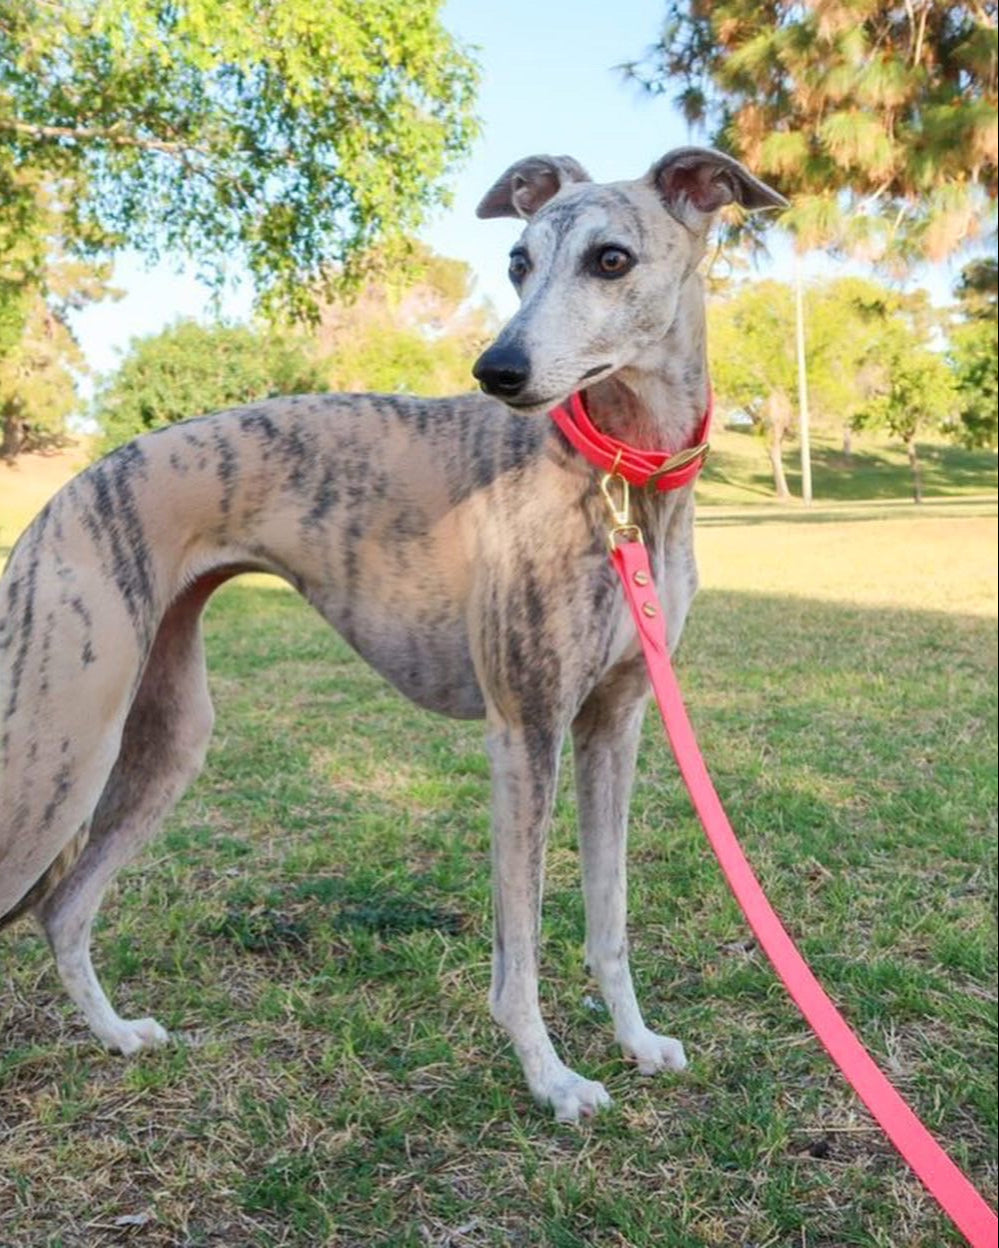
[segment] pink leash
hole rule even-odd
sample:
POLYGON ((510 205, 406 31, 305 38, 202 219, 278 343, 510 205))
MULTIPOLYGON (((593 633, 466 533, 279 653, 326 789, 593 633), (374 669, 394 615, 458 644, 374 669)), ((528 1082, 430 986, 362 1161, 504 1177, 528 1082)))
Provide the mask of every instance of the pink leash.
POLYGON ((731 888, 762 948, 801 1012, 853 1088, 901 1154, 973 1248, 997 1248, 999 1230, 996 1215, 888 1081, 820 985, 768 901, 734 833, 705 766, 670 661, 662 606, 658 599, 640 529, 630 521, 628 484, 667 490, 687 485, 699 471, 706 454, 712 407, 711 396, 692 447, 678 452, 640 451, 602 433, 589 418, 583 395, 577 393, 549 414, 574 447, 605 474, 600 485, 612 519, 609 537, 612 562, 619 576, 638 631, 653 688, 673 752, 699 818, 731 888), (614 499, 615 486, 620 492, 620 501, 614 499))
POLYGON ((832 1058, 897 1149, 974 1248, 997 1248, 997 1218, 983 1198, 948 1156, 879 1069, 815 977, 767 899, 733 831, 709 775, 695 737, 669 657, 662 607, 657 597, 645 547, 640 540, 627 540, 613 547, 611 558, 620 578, 638 630, 652 685, 674 756, 697 813, 726 878, 755 935, 796 1004, 832 1058))

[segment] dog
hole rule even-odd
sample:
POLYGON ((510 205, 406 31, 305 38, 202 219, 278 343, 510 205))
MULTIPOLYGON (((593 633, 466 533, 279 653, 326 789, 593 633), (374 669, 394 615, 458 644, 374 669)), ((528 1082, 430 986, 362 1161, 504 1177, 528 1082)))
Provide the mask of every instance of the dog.
MULTIPOLYGON (((201 768, 213 722, 199 618, 212 591, 240 572, 262 569, 288 580, 377 671, 418 705, 455 717, 483 719, 492 780, 494 934, 490 1009, 513 1043, 532 1095, 565 1122, 589 1116, 610 1102, 605 1088, 563 1064, 541 1019, 537 975, 545 845, 563 739, 572 734, 586 921, 585 956, 609 1010, 618 1044, 642 1074, 685 1067, 683 1045, 646 1027, 632 984, 626 934, 626 838, 628 805, 648 687, 634 628, 607 556, 604 507, 593 470, 544 414, 581 389, 595 425, 641 448, 684 448, 701 421, 709 396, 700 262, 714 213, 733 201, 750 210, 784 205, 784 199, 731 158, 709 149, 684 148, 668 153, 638 180, 596 185, 573 158, 533 156, 510 167, 483 197, 478 216, 520 218, 525 228, 509 257, 520 308, 472 368, 483 393, 439 400, 353 394, 278 398, 176 424, 141 436, 85 470, 54 497, 18 541, 0 585, 0 917, 34 911, 50 943, 63 986, 102 1043, 126 1054, 167 1041, 154 1018, 121 1019, 98 982, 90 957, 91 926, 108 883, 152 836, 201 768)), ((675 648, 696 586, 692 485, 670 493, 643 492, 634 501, 675 648)))

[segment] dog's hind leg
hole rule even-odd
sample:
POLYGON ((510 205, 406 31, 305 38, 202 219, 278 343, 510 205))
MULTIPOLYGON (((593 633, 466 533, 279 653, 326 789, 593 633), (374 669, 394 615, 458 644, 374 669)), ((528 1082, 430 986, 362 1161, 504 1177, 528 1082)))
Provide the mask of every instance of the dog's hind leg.
POLYGON ((586 921, 586 959, 612 1015, 616 1037, 626 1056, 636 1062, 640 1073, 651 1074, 665 1068, 680 1070, 687 1064, 681 1043, 670 1037, 657 1035, 646 1027, 635 994, 628 960, 626 854, 628 812, 647 690, 641 656, 620 668, 589 696, 573 723, 573 741, 586 921))
POLYGON ((91 928, 104 892, 114 875, 150 839, 202 766, 214 719, 207 685, 200 619, 203 604, 218 582, 198 584, 168 610, 161 624, 139 688, 129 712, 118 757, 93 816, 88 843, 72 869, 36 909, 51 946, 64 987, 99 1039, 109 1047, 127 1053, 166 1042, 167 1032, 152 1018, 125 1020, 117 1014, 100 985, 90 959, 91 928))

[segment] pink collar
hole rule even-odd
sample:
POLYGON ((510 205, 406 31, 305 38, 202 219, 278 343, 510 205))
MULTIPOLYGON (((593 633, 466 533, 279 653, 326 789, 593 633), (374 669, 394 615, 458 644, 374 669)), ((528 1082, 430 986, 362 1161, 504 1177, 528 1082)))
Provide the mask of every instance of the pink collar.
POLYGON ((680 488, 694 479, 702 467, 708 448, 708 437, 713 410, 713 393, 709 390, 707 407, 693 446, 676 452, 640 450, 599 431, 589 418, 582 392, 575 392, 562 404, 551 410, 549 415, 577 451, 594 466, 606 473, 620 477, 631 485, 639 487, 653 485, 656 489, 665 491, 680 488))

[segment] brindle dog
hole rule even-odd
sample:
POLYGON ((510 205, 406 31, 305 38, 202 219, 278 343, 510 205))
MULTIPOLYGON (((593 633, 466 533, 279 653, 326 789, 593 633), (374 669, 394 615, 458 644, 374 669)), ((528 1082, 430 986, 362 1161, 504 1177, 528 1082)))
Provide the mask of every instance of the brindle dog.
MULTIPOLYGON (((699 425, 708 397, 702 288, 696 271, 713 213, 734 200, 752 210, 785 202, 736 162, 708 149, 683 148, 665 156, 641 179, 599 186, 570 158, 532 157, 509 168, 481 201, 480 217, 518 216, 527 223, 509 264, 522 306, 472 370, 486 393, 434 401, 374 394, 281 398, 176 424, 136 439, 77 476, 49 503, 18 542, 0 586, 0 916, 33 910, 47 933, 64 986, 100 1040, 126 1054, 168 1039, 155 1019, 121 1019, 105 996, 90 962, 91 927, 104 891, 118 869, 148 841, 201 768, 213 721, 199 620, 214 589, 241 571, 262 570, 284 577, 391 683, 421 706, 457 717, 484 718, 493 785, 494 951, 490 1009, 514 1041, 532 1094, 565 1121, 588 1115, 609 1101, 604 1087, 573 1072, 557 1055, 538 1010, 537 967, 544 852, 562 741, 571 729, 575 753, 588 960, 612 1016, 617 1040, 642 1073, 685 1066, 682 1045, 646 1028, 635 997, 627 957, 625 863, 627 811, 647 685, 632 623, 607 559, 604 509, 594 473, 543 414, 583 386, 596 424, 640 447, 682 448, 699 425)), ((691 488, 647 493, 635 501, 675 646, 696 586, 691 488)))

